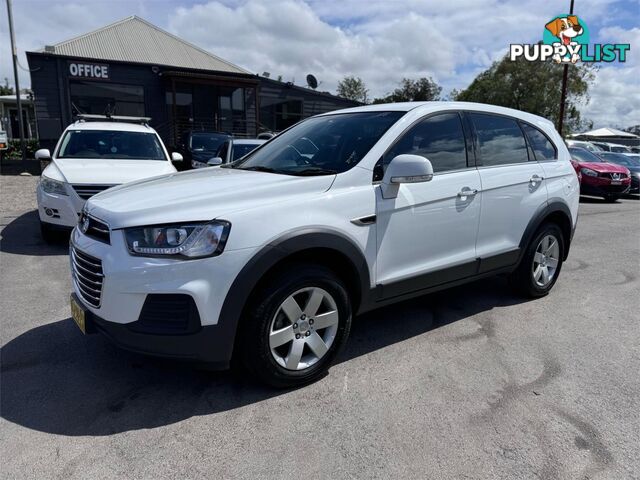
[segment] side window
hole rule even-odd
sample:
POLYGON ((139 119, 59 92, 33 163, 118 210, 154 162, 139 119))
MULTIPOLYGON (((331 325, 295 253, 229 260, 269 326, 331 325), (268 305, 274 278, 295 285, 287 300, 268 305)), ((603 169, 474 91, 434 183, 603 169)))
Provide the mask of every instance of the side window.
POLYGON ((413 154, 423 156, 431 162, 435 173, 467 168, 466 145, 461 121, 458 113, 442 113, 425 119, 410 129, 385 155, 383 161, 384 168, 396 156, 402 154, 413 154))
POLYGON ((557 153, 556 149, 546 135, 536 128, 530 125, 522 123, 522 127, 534 152, 536 160, 540 161, 549 160, 553 160, 557 158, 557 153))
POLYGON ((524 136, 516 120, 506 117, 489 114, 471 113, 470 117, 474 125, 478 138, 480 158, 483 166, 495 166, 518 163, 525 163, 529 160, 524 136))
POLYGON ((216 156, 222 159, 223 162, 226 162, 227 154, 230 145, 230 141, 225 141, 218 149, 216 156))

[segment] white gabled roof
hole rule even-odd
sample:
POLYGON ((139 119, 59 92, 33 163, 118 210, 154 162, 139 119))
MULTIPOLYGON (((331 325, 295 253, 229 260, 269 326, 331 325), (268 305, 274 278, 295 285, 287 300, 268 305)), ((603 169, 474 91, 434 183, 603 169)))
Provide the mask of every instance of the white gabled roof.
POLYGON ((137 16, 132 16, 85 34, 53 45, 53 52, 43 49, 39 51, 59 55, 70 56, 102 60, 106 60, 130 62, 233 73, 244 74, 252 73, 167 32, 137 16))
POLYGON ((638 136, 634 134, 616 129, 606 127, 608 128, 601 128, 579 134, 577 134, 581 136, 598 137, 619 137, 638 138, 638 136))

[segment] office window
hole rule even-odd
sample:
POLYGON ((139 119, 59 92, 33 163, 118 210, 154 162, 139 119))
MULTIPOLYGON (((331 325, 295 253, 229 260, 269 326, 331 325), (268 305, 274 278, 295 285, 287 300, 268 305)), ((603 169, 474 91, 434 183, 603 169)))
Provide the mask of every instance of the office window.
POLYGON ((470 116, 475 128, 478 138, 480 158, 483 166, 495 166, 528 162, 528 156, 525 139, 521 130, 516 120, 507 117, 489 114, 471 113, 470 116))
POLYGON ((144 90, 142 86, 107 83, 108 82, 78 81, 72 81, 70 84, 70 94, 73 113, 102 114, 110 113, 116 115, 141 116, 145 116, 144 95, 144 90))
POLYGON ((261 128, 269 130, 279 132, 295 124, 303 118, 303 101, 294 99, 286 100, 267 98, 260 98, 260 114, 261 128))

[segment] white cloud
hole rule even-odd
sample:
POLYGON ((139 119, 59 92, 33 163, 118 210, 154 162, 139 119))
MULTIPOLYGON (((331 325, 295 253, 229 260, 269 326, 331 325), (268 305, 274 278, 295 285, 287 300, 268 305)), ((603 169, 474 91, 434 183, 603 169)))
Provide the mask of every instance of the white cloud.
MULTIPOLYGON (((553 15, 559 13, 557 6, 535 0, 506 1, 500 0, 452 0, 448 2, 417 0, 268 0, 227 0, 177 6, 175 1, 163 0, 130 2, 123 0, 60 3, 41 0, 14 2, 14 14, 20 51, 33 50, 89 31, 129 15, 138 14, 161 27, 253 72, 271 71, 272 78, 279 76, 303 85, 306 73, 313 73, 321 82, 320 89, 334 92, 339 80, 346 75, 357 75, 365 80, 372 96, 380 96, 394 89, 403 77, 413 78, 431 76, 444 86, 444 94, 453 88, 465 88, 477 74, 506 53, 509 43, 537 41, 541 36, 544 23, 553 15)), ((591 101, 582 113, 598 125, 639 123, 636 112, 640 112, 637 62, 625 65, 603 67, 593 88, 591 101)), ((4 16, 0 15, 0 78, 13 77, 4 16)), ((598 32, 598 39, 638 44, 637 29, 627 30, 609 25, 598 32)), ((588 18, 601 18, 616 5, 615 0, 580 0, 580 10, 588 13, 588 18)), ((23 86, 29 85, 28 73, 21 72, 23 86)), ((633 50, 630 55, 634 62, 639 57, 633 50)))
POLYGON ((620 27, 608 27, 600 30, 599 34, 602 39, 608 43, 628 43, 632 46, 626 62, 620 66, 603 64, 590 91, 591 99, 582 111, 584 118, 593 120, 595 128, 610 126, 615 126, 624 128, 640 124, 640 61, 639 52, 633 50, 634 46, 640 45, 640 28, 624 29, 620 27))

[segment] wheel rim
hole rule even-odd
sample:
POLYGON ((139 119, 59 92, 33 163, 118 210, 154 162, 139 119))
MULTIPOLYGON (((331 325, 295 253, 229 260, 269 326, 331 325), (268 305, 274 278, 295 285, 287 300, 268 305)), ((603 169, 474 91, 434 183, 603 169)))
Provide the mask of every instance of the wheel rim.
POLYGON ((553 280, 556 274, 558 268, 560 251, 558 239, 553 235, 546 235, 541 240, 538 245, 534 254, 532 269, 533 278, 537 286, 542 287, 548 286, 553 280))
POLYGON ((335 340, 339 322, 339 315, 336 303, 332 296, 326 291, 318 287, 309 287, 298 290, 284 300, 276 312, 271 322, 269 332, 269 346, 274 360, 282 367, 288 370, 302 370, 312 366, 325 356, 335 340))

